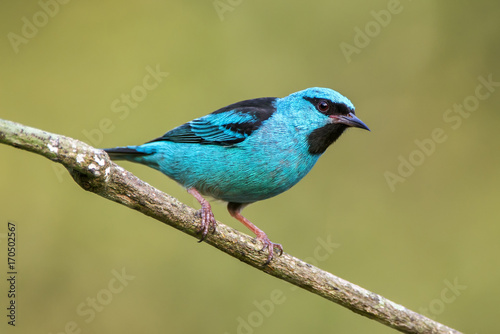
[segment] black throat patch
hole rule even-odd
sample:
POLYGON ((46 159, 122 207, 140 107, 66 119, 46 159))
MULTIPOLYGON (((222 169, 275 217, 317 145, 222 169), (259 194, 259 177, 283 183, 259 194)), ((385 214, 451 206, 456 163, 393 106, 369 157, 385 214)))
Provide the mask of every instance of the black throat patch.
POLYGON ((312 131, 307 138, 309 146, 308 150, 310 154, 323 154, 330 145, 332 144, 340 137, 347 127, 346 125, 342 124, 328 124, 312 131))

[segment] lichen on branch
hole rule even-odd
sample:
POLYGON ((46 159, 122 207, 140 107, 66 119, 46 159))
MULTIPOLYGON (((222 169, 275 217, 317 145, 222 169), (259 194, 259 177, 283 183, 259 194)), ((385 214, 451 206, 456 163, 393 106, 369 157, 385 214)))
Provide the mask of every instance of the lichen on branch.
MULTIPOLYGON (((195 210, 151 186, 111 161, 105 152, 75 139, 33 128, 9 121, 0 119, 0 142, 21 149, 41 155, 66 167, 76 182, 84 189, 140 212, 192 236, 198 238, 201 222, 195 210)), ((253 238, 217 221, 216 231, 208 235, 204 241, 229 255, 270 275, 274 276, 334 302, 362 315, 405 333, 448 333, 459 334, 459 332, 434 321, 376 294, 311 265, 286 253, 280 256, 275 256, 269 265, 264 265, 268 256, 259 250, 263 247, 253 238)))

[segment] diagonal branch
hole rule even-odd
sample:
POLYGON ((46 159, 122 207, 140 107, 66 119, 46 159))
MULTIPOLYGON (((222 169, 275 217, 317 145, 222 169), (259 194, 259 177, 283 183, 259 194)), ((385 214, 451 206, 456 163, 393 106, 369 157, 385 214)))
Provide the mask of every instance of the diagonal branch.
MULTIPOLYGON (((195 237, 199 237, 198 232, 201 226, 200 220, 196 215, 195 210, 181 203, 176 199, 158 190, 112 162, 104 151, 92 147, 78 140, 29 127, 9 121, 0 119, 0 142, 5 144, 36 153, 61 164, 67 168, 76 182, 84 189, 131 208, 195 237)), ((459 332, 425 317, 372 292, 326 272, 286 253, 281 256, 275 256, 270 265, 264 266, 267 255, 259 251, 261 246, 251 237, 223 224, 218 222, 216 231, 205 239, 207 243, 232 256, 268 274, 293 284, 345 307, 355 312, 405 333, 452 333, 459 334, 459 332)))

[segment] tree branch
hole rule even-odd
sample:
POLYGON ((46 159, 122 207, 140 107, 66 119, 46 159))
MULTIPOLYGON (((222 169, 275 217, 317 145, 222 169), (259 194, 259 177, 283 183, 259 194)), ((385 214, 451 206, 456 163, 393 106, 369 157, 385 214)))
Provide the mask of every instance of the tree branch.
MULTIPOLYGON (((194 237, 199 237, 198 232, 201 227, 200 218, 195 215, 196 211, 139 179, 110 160, 106 153, 77 140, 60 135, 50 133, 9 121, 0 119, 0 142, 12 146, 39 154, 66 167, 76 182, 84 189, 143 213, 194 237)), ((223 224, 218 222, 216 231, 208 235, 205 241, 220 250, 268 274, 293 284, 345 307, 355 312, 405 333, 460 333, 454 330, 410 310, 387 299, 311 265, 286 253, 281 256, 275 256, 269 265, 263 266, 268 255, 260 251, 261 246, 251 237, 223 224)))

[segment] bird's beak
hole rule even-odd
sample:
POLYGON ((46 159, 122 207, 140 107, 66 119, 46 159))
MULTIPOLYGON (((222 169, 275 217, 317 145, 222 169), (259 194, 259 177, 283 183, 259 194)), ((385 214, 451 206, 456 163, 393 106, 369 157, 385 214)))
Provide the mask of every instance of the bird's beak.
POLYGON ((363 129, 370 131, 370 130, 367 125, 363 122, 351 112, 347 115, 333 115, 332 117, 333 119, 333 123, 339 123, 344 124, 350 127, 355 127, 363 129))

